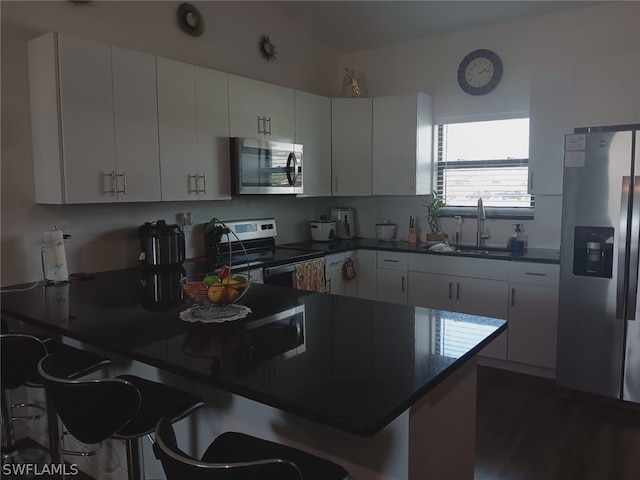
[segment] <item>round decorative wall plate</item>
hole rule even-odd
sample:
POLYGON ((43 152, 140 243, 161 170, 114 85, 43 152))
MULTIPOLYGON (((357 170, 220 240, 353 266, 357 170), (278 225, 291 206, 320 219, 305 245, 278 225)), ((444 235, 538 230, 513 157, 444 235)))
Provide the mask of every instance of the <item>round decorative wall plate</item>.
POLYGON ((277 55, 276 47, 271 41, 268 35, 264 34, 259 38, 259 46, 260 52, 265 59, 269 61, 275 60, 277 55))
POLYGON ((204 30, 204 20, 202 15, 196 7, 189 3, 182 3, 178 8, 178 20, 180 25, 185 32, 195 36, 199 36, 203 34, 204 30))
POLYGON ((460 87, 467 93, 473 95, 483 95, 492 91, 499 83, 502 77, 503 71, 503 65, 499 56, 491 50, 483 49, 478 49, 466 55, 459 65, 457 76, 460 87))

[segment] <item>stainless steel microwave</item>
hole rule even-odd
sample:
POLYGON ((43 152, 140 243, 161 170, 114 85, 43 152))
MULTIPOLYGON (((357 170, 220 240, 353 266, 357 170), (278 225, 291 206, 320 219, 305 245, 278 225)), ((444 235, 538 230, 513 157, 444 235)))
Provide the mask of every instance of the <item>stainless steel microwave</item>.
POLYGON ((268 141, 258 139, 231 137, 230 141, 232 185, 232 194, 303 194, 303 145, 268 141))

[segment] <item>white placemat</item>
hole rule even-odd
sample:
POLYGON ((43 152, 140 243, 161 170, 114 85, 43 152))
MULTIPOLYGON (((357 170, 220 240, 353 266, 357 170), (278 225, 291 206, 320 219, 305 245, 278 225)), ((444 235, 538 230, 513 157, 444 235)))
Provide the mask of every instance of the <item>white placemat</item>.
POLYGON ((224 306, 213 306, 195 305, 180 313, 179 316, 181 320, 189 322, 215 323, 219 323, 241 319, 245 317, 253 311, 250 308, 243 305, 232 304, 224 306))

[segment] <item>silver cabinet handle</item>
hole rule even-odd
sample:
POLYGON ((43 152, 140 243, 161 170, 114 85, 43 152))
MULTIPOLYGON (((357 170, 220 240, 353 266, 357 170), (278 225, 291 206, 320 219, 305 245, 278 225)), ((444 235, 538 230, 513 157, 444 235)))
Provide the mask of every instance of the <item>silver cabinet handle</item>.
POLYGON ((401 291, 404 292, 405 292, 405 278, 403 275, 401 278, 401 291))
POLYGON ((338 178, 336 175, 334 178, 334 191, 337 192, 338 192, 338 178))
POLYGON ((271 117, 266 118, 265 116, 265 134, 271 135, 271 117), (268 131, 266 128, 266 124, 268 121, 268 131))
POLYGON ((410 188, 410 192, 414 192, 415 190, 415 178, 412 176, 411 175, 409 184, 410 188))
POLYGON ((257 116, 258 128, 258 132, 259 134, 263 134, 265 133, 264 128, 264 121, 263 117, 257 116), (262 124, 262 129, 261 127, 262 124))
POLYGON ((511 291, 511 303, 510 301, 511 306, 514 306, 515 298, 515 288, 512 288, 511 291))
POLYGON ((399 263, 399 260, 385 259, 383 259, 384 262, 399 263))
POLYGON ((200 175, 197 175, 196 178, 196 187, 197 193, 206 193, 206 175, 204 174, 200 175), (203 181, 203 188, 201 191, 199 188, 199 179, 202 179, 203 181))
POLYGON ((543 277, 548 275, 546 273, 532 272, 524 272, 524 275, 534 276, 538 276, 543 277))
POLYGON ((188 193, 192 194, 193 193, 197 194, 198 192, 198 176, 196 175, 188 175, 188 193), (191 188, 192 183, 191 179, 195 179, 195 183, 196 187, 195 190, 191 188))
POLYGON ((115 193, 121 193, 125 196, 127 192, 126 185, 126 174, 127 173, 123 172, 119 174, 115 174, 116 180, 116 186, 115 193), (122 177, 123 189, 118 191, 117 186, 117 177, 122 177))
POLYGON ((459 300, 460 296, 460 284, 458 283, 456 283, 456 300, 459 300))
POLYGON ((452 282, 449 282, 448 285, 448 298, 451 299, 452 297, 452 282))
POLYGON ((327 289, 327 293, 331 293, 331 279, 328 279, 326 282, 327 289))
POLYGON ((341 261, 335 261, 337 262, 333 262, 329 263, 329 266, 333 266, 338 265, 342 263, 341 261))
POLYGON ((116 184, 116 180, 115 171, 111 171, 113 172, 102 174, 105 176, 109 176, 111 177, 110 181, 111 185, 111 190, 107 190, 102 193, 110 194, 108 193, 115 195, 117 189, 116 184))

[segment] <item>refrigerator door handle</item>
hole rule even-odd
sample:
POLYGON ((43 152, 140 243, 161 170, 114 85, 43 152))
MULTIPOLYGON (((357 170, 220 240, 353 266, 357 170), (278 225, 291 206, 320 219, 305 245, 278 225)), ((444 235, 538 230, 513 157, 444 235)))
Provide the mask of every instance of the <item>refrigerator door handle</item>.
POLYGON ((640 253, 639 249, 640 239, 640 176, 634 176, 634 188, 631 221, 631 236, 629 245, 630 257, 627 296, 626 320, 636 320, 638 281, 640 253))
POLYGON ((620 219, 618 238, 618 263, 616 289, 616 318, 623 321, 625 314, 625 304, 626 298, 625 293, 627 286, 625 281, 627 270, 628 260, 627 256, 629 252, 627 250, 628 225, 629 211, 629 200, 631 184, 631 176, 623 176, 622 181, 621 196, 620 219))

